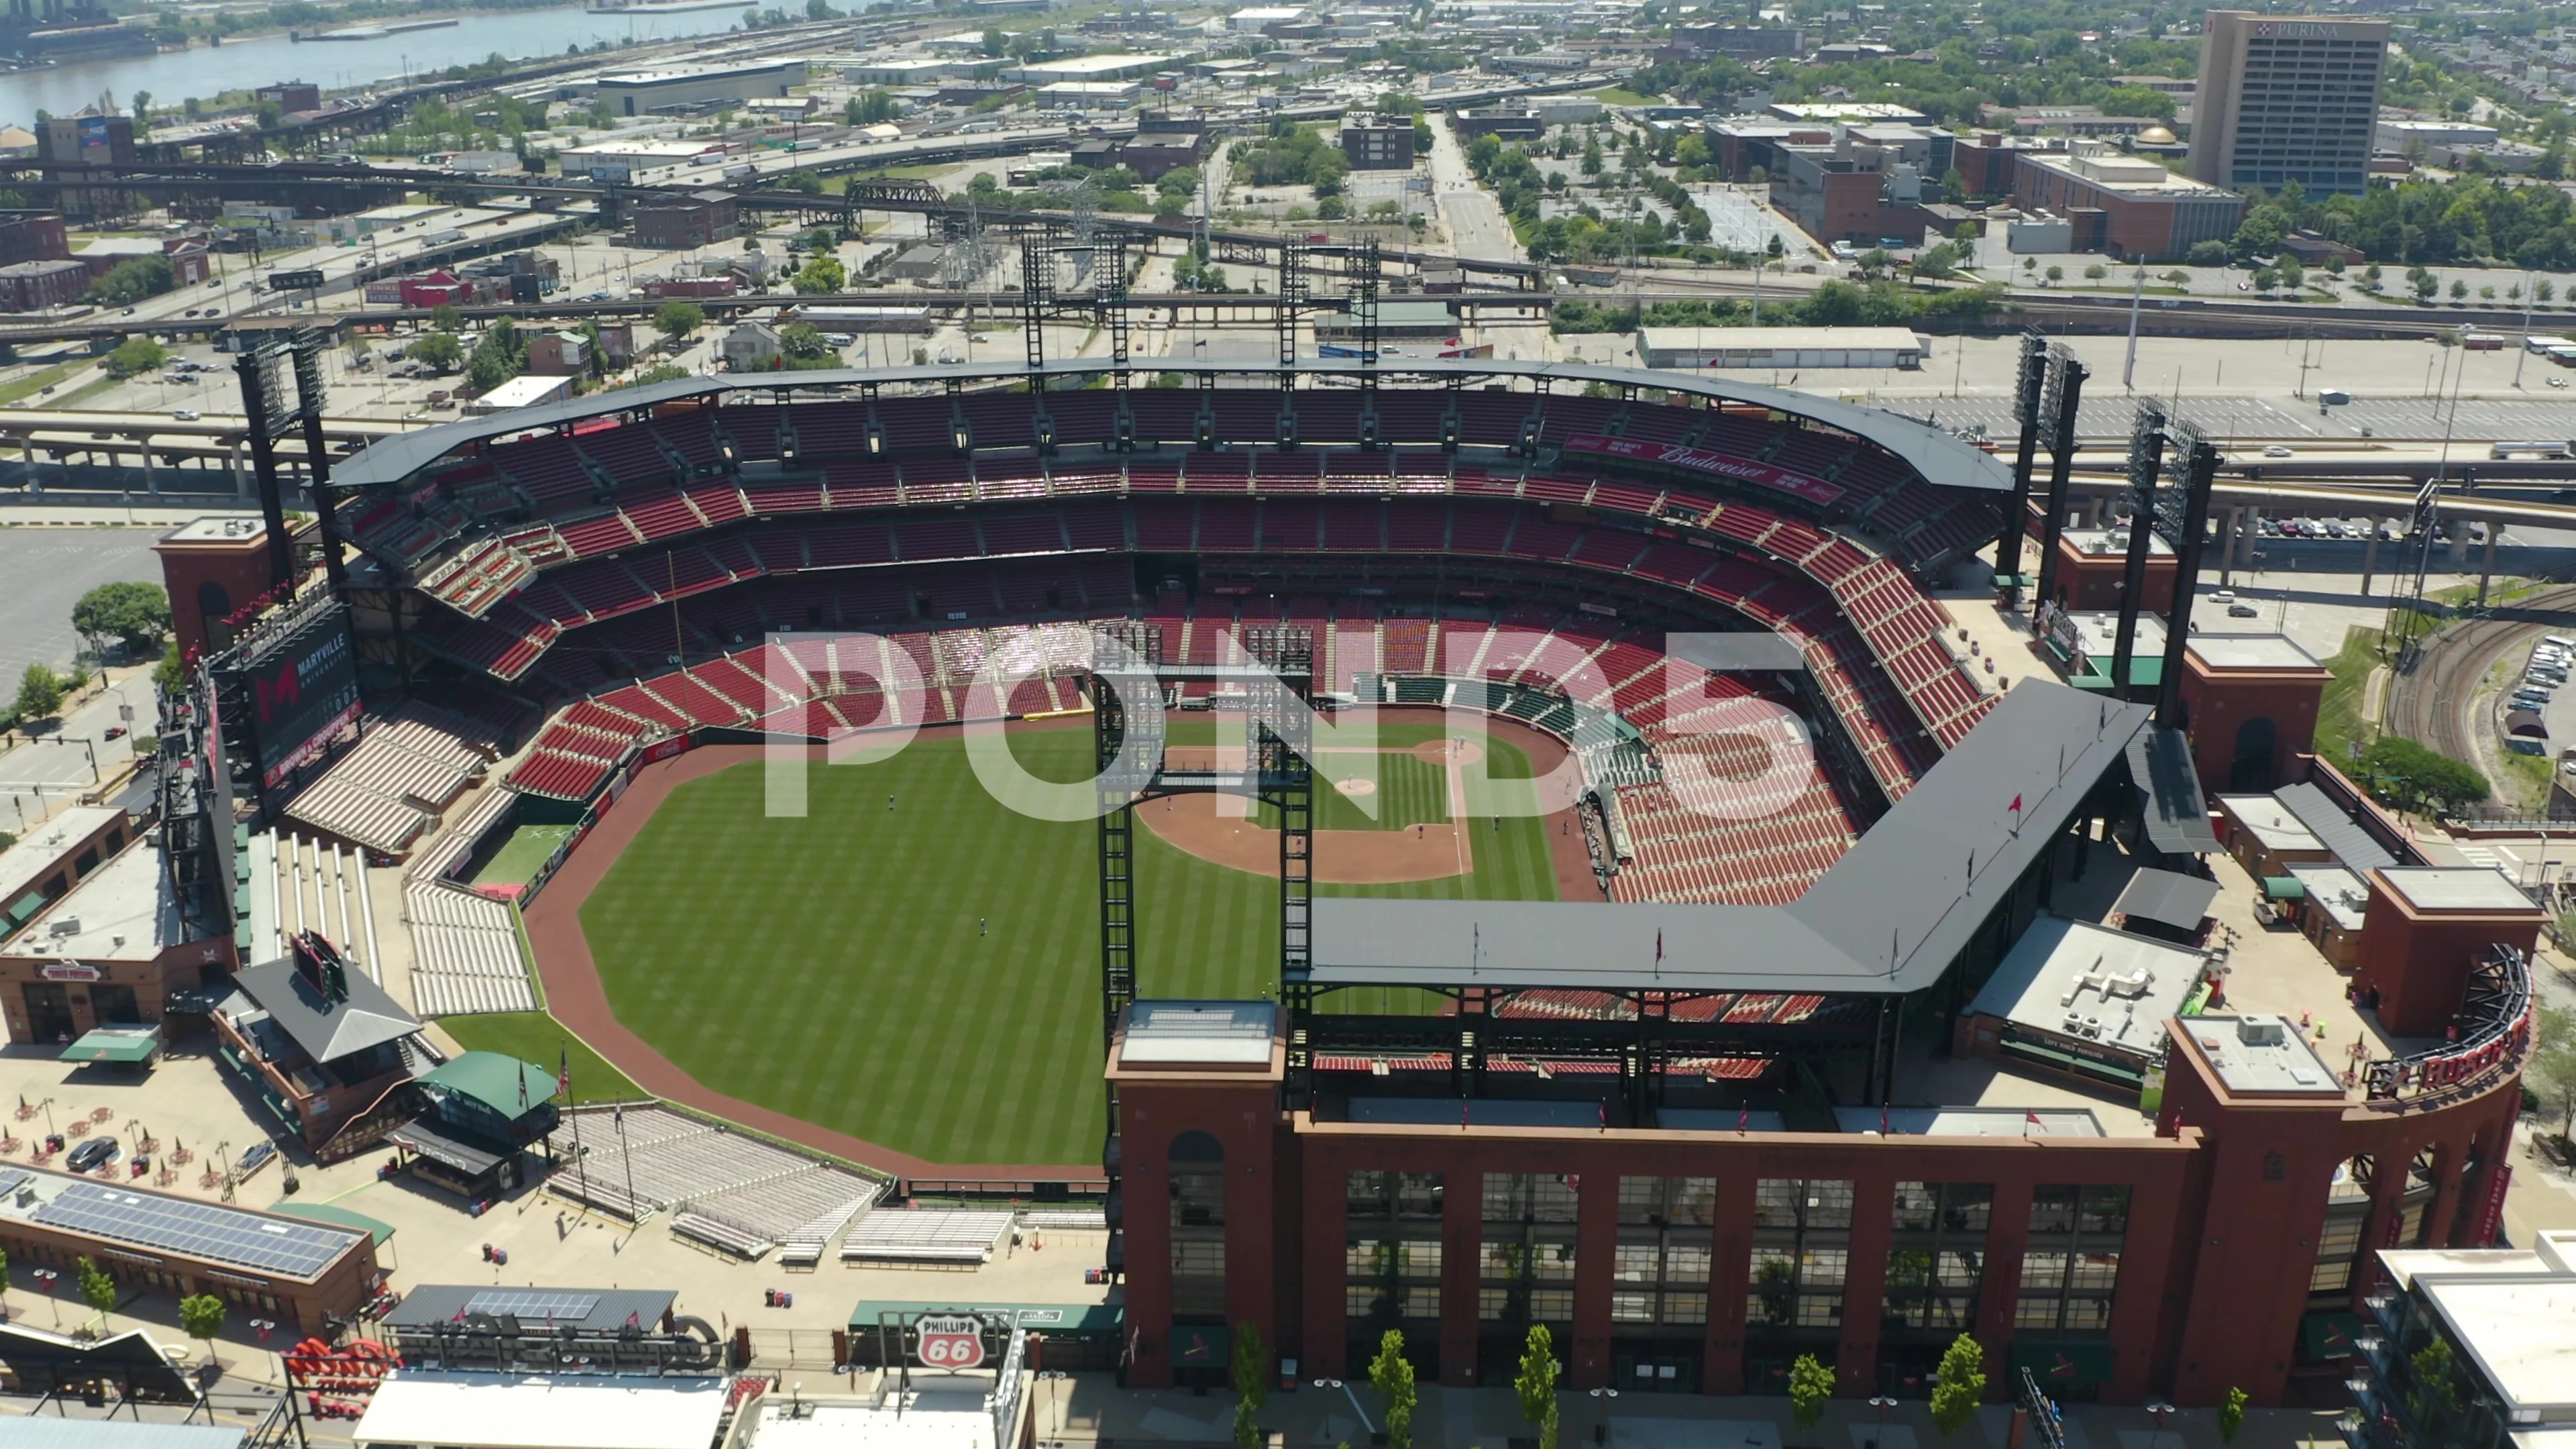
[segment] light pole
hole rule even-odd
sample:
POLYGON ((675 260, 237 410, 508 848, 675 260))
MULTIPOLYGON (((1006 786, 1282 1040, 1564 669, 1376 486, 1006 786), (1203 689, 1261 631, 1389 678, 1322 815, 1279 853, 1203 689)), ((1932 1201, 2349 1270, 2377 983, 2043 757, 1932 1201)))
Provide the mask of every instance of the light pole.
POLYGON ((2518 358, 2513 386, 2518 389, 2522 388, 2523 366, 2530 352, 2530 333, 2534 278, 2527 269, 2522 289, 2524 304, 2524 312, 2520 354, 2518 358))
POLYGON ((1329 1378, 1319 1378, 1312 1381, 1313 1386, 1326 1391, 1337 1389, 1344 1392, 1367 1434, 1373 1438, 1377 1431, 1354 1392, 1344 1380, 1329 1378))
POLYGON ((1050 1388, 1049 1393, 1054 1410, 1054 1423, 1053 1438, 1061 1439, 1063 1418, 1062 1393, 1060 1385, 1071 1377, 1070 1373, 1058 1370, 1044 1370, 1035 1375, 1038 1379, 1057 1386, 1050 1388))
POLYGON ((1885 1416, 1888 1410, 1897 1406, 1899 1401, 1892 1396, 1883 1393, 1870 1398, 1867 1402, 1876 1412, 1876 1417, 1874 1433, 1866 1449, 1875 1449, 1884 1439, 1885 1416))
POLYGON ((1600 1412, 1595 1429, 1595 1442, 1599 1445, 1606 1445, 1608 1436, 1609 1402, 1619 1396, 1620 1390, 1605 1385, 1588 1390, 1588 1395, 1601 1405, 1600 1412))

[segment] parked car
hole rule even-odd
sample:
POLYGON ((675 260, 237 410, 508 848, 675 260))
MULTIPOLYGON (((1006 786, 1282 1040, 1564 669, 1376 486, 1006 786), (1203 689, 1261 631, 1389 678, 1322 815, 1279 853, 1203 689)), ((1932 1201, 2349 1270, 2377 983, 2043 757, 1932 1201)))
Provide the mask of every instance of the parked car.
POLYGON ((2259 616, 2259 610, 2252 603, 2240 601, 2228 605, 2228 616, 2236 618, 2254 618, 2259 616))
POLYGON ((85 1140, 73 1148, 65 1159, 66 1168, 76 1173, 87 1173, 114 1160, 120 1153, 119 1143, 114 1137, 102 1136, 85 1140))

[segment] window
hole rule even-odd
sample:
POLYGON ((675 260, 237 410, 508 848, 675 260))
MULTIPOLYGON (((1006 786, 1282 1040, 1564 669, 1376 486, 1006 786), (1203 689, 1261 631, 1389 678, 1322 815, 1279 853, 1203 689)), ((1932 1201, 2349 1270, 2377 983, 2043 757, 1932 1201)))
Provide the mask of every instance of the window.
POLYGON ((2025 1251, 2015 1317, 2016 1327, 2091 1332, 2107 1331, 2111 1305, 2116 1293, 2120 1257, 2130 1205, 2131 1191, 2123 1185, 2043 1186, 2034 1190, 2031 1231, 2025 1251))
POLYGON ((1847 1179, 1761 1179, 1756 1182, 1756 1235, 1750 1252, 1747 1320, 1752 1331, 1833 1328, 1841 1323, 1842 1289, 1847 1277, 1853 1186, 1847 1179))
POLYGON ((1346 1314, 1363 1333, 1394 1327, 1398 1320, 1437 1320, 1440 1314, 1440 1278, 1445 1254, 1441 1228, 1445 1187, 1443 1174, 1355 1170, 1346 1176, 1346 1314))

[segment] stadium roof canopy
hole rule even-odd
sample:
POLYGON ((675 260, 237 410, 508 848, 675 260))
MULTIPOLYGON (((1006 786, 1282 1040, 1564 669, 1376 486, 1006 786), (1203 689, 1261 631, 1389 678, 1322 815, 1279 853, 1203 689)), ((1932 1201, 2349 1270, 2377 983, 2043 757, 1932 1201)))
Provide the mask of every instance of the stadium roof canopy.
MULTIPOLYGON (((2010 490, 2010 470, 2000 459, 1944 431, 1900 414, 1782 388, 1683 373, 1588 364, 1482 359, 1406 359, 1400 366, 1331 358, 1300 360, 1293 371, 1310 378, 1355 377, 1366 368, 1380 378, 1515 379, 1568 383, 1567 397, 1591 381, 1739 402, 1812 419, 1882 446, 1936 485, 1995 491, 2010 490)), ((465 445, 671 402, 733 393, 829 391, 859 386, 1019 380, 1028 376, 1025 362, 979 366, 930 365, 744 374, 677 379, 467 419, 385 438, 333 468, 333 485, 351 489, 399 482, 465 445)), ((1112 371, 1117 364, 1105 359, 1069 359, 1044 363, 1045 375, 1072 380, 1112 371)), ((1174 367, 1130 363, 1132 371, 1277 375, 1277 365, 1247 363, 1229 367, 1174 367)))
POLYGON ((1609 910, 1585 903, 1318 898, 1313 903, 1313 983, 1320 986, 1392 985, 1642 991, 1767 991, 1881 995, 1909 993, 1932 985, 2105 776, 2126 767, 2131 740, 2152 726, 2152 709, 2046 683, 2025 683, 2011 691, 1799 900, 1783 905, 1623 904, 1609 910))

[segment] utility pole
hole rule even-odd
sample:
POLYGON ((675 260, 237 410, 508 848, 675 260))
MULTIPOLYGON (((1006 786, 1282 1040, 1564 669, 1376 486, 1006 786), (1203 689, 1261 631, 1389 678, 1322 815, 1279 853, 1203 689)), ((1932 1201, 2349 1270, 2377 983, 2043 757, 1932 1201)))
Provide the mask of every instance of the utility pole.
POLYGON ((2123 379, 2124 391, 2134 391, 2133 380, 2141 316, 2144 273, 2144 257, 2142 252, 2136 255, 2131 314, 2129 321, 2123 379))
POLYGON ((2530 353, 2531 317, 2533 302, 2533 275, 2526 270, 2523 286, 2524 312, 2520 354, 2518 358, 2513 386, 2520 390, 2523 385, 2523 367, 2530 353))

